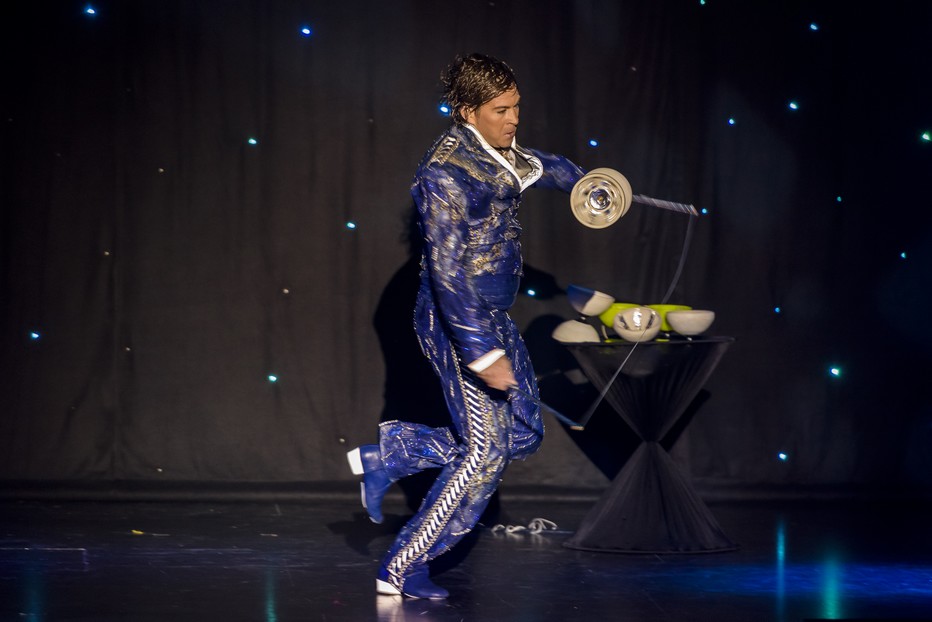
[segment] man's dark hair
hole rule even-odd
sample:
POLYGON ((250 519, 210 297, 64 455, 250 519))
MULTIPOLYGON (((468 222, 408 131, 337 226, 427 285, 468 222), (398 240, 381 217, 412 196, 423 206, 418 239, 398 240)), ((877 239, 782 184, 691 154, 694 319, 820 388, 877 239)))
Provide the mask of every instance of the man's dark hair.
POLYGON ((466 122, 460 113, 472 111, 501 94, 518 86, 512 69, 504 62, 488 56, 475 53, 465 57, 457 56, 454 61, 444 72, 441 79, 444 87, 443 100, 449 107, 454 122, 461 125, 466 122))

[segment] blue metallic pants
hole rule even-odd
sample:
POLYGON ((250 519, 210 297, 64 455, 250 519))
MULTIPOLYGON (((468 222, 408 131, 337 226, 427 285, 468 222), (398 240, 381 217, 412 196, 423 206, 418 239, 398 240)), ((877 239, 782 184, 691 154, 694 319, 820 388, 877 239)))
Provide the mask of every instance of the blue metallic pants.
MULTIPOLYGON (((507 464, 512 460, 526 458, 537 450, 543 438, 543 425, 538 405, 516 393, 510 396, 490 389, 461 363, 444 331, 428 288, 422 287, 415 315, 415 323, 422 348, 444 386, 446 401, 452 417, 452 428, 436 428, 398 421, 387 421, 380 426, 380 447, 383 463, 390 478, 396 480, 428 468, 442 469, 416 515, 403 527, 383 562, 391 583, 401 591, 405 579, 414 570, 450 549, 475 526, 500 481, 507 464)), ((514 370, 519 387, 529 395, 537 395, 537 387, 528 353, 518 330, 506 311, 510 305, 507 290, 500 301, 502 308, 494 311, 495 325, 514 370)))

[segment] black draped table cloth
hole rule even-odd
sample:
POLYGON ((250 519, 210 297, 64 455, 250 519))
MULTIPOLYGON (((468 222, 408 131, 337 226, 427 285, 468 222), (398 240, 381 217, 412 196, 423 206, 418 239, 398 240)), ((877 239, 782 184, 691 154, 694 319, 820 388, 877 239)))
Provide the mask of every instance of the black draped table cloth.
POLYGON ((628 356, 623 368, 609 388, 605 398, 643 441, 583 521, 580 527, 564 546, 575 549, 627 553, 694 553, 732 550, 738 548, 724 533, 706 505, 699 497, 661 443, 699 392, 734 339, 729 337, 711 337, 688 340, 653 341, 636 344, 620 341, 566 345, 590 381, 600 393, 628 356))

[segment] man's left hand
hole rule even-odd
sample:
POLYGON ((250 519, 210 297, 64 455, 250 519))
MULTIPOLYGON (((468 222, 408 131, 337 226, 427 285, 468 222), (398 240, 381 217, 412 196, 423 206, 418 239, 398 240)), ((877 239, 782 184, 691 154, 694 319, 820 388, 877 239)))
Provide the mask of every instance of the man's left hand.
POLYGON ((481 372, 476 373, 489 387, 503 391, 507 391, 510 387, 518 385, 513 370, 511 361, 506 356, 502 356, 481 372))

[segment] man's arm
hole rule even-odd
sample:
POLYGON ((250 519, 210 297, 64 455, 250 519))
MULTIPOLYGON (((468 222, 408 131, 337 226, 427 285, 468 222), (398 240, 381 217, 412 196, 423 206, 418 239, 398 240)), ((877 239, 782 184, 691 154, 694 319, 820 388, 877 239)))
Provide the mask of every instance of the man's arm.
POLYGON ((426 256, 427 268, 433 287, 434 297, 443 320, 449 330, 456 350, 467 365, 480 361, 474 370, 484 381, 497 383, 503 365, 511 366, 504 354, 504 347, 493 327, 491 311, 480 298, 466 269, 466 258, 468 246, 468 222, 469 190, 444 167, 431 167, 423 171, 413 190, 421 216, 427 248, 426 256))
POLYGON ((585 174, 584 170, 568 159, 563 156, 552 154, 531 149, 526 150, 539 159, 543 167, 543 174, 539 180, 535 182, 534 187, 546 189, 555 189, 570 193, 578 180, 585 174))

